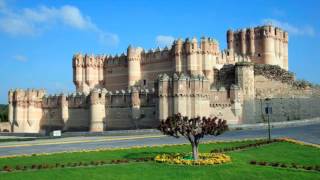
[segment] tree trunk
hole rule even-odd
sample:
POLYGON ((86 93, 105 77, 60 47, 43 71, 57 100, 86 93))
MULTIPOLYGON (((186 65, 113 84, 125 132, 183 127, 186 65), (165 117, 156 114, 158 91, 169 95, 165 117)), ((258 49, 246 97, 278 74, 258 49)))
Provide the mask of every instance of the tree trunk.
POLYGON ((198 160, 198 145, 199 144, 195 143, 190 144, 192 145, 192 149, 193 157, 194 160, 198 160))

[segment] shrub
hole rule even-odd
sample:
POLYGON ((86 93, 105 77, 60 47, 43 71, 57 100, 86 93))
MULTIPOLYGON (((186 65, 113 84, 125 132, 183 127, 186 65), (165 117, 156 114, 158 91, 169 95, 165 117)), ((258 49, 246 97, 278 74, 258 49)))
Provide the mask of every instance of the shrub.
POLYGON ((284 164, 281 164, 282 169, 283 168, 286 168, 287 166, 287 165, 283 163, 284 164))
POLYGON ((279 166, 279 163, 277 162, 275 162, 270 164, 272 165, 270 166, 277 167, 279 166))
POLYGON ((266 166, 267 164, 267 162, 263 162, 265 161, 257 163, 262 166, 266 166))
POLYGON ((15 169, 17 170, 21 170, 23 168, 19 165, 16 165, 15 169))
POLYGON ((3 165, 3 171, 11 172, 12 170, 12 169, 9 165, 5 165, 4 167, 3 165))
POLYGON ((297 164, 293 163, 291 165, 292 168, 298 168, 297 164))
POLYGON ((251 164, 255 165, 256 164, 258 163, 254 160, 251 160, 250 163, 251 164))

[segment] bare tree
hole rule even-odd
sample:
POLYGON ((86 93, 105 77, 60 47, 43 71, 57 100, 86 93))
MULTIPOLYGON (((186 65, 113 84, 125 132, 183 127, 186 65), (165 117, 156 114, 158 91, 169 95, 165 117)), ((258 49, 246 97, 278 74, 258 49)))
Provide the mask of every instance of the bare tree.
POLYGON ((178 138, 181 136, 184 136, 191 143, 193 159, 198 161, 198 147, 200 140, 205 135, 210 135, 217 136, 229 129, 227 125, 226 120, 222 120, 217 118, 218 117, 211 118, 201 117, 192 118, 184 117, 179 113, 171 117, 169 117, 165 120, 161 121, 158 129, 166 135, 172 136, 178 138))

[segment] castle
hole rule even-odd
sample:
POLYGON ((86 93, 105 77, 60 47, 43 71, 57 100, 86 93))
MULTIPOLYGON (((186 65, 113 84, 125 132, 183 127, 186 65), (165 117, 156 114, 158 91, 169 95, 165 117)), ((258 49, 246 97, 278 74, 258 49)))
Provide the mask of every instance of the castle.
POLYGON ((202 37, 199 43, 196 38, 174 41, 171 48, 157 49, 148 51, 138 47, 129 46, 125 54, 110 56, 74 54, 72 62, 73 66, 73 80, 77 90, 74 94, 46 95, 45 90, 24 90, 18 89, 9 91, 9 120, 12 132, 23 132, 36 133, 48 130, 59 129, 66 131, 83 131, 100 132, 115 129, 127 129, 154 128, 163 120, 175 113, 181 113, 190 117, 199 116, 216 116, 227 120, 228 124, 237 124, 263 122, 265 117, 263 109, 265 104, 264 99, 269 97, 274 108, 272 121, 282 121, 295 120, 320 116, 319 108, 320 102, 318 90, 308 86, 301 87, 297 85, 294 75, 288 71, 288 33, 279 28, 268 25, 253 28, 243 29, 235 31, 227 30, 227 49, 221 51, 218 42, 211 38, 202 37))

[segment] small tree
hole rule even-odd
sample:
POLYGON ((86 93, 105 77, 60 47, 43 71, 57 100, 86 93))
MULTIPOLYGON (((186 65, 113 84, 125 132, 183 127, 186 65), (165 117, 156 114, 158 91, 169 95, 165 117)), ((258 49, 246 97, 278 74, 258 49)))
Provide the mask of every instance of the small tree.
POLYGON ((169 117, 165 120, 161 122, 158 129, 164 134, 178 138, 181 136, 184 136, 191 143, 193 159, 196 160, 198 159, 198 147, 200 139, 204 137, 204 135, 210 135, 217 136, 229 129, 225 120, 218 119, 217 117, 211 118, 201 117, 192 118, 184 117, 179 113, 171 117, 169 117))

